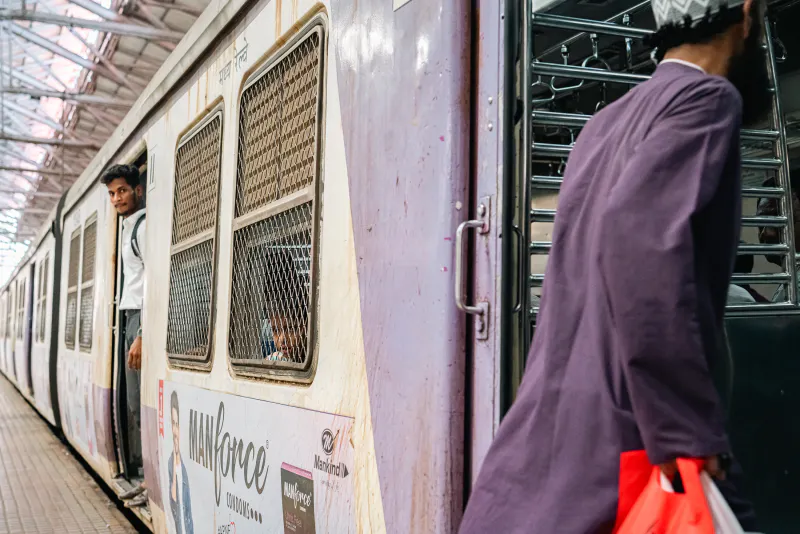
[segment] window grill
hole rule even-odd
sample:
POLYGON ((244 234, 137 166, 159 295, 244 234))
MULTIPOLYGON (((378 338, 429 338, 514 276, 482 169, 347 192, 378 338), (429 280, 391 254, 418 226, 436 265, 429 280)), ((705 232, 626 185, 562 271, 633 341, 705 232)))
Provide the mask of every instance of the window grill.
POLYGON ((21 284, 21 289, 18 294, 17 321, 17 330, 16 334, 18 339, 22 339, 24 331, 25 303, 26 282, 27 281, 23 280, 19 283, 21 284))
POLYGON ((37 311, 37 318, 36 322, 37 328, 35 339, 41 343, 45 341, 46 320, 47 308, 47 297, 49 266, 49 255, 46 255, 39 267, 39 282, 37 304, 36 313, 37 311))
POLYGON ((65 345, 71 349, 75 349, 75 342, 77 319, 78 291, 78 282, 80 263, 81 233, 80 227, 72 233, 70 245, 66 309, 65 334, 65 345))
POLYGON ((221 162, 222 115, 219 111, 211 116, 194 131, 189 133, 179 145, 176 158, 172 234, 172 252, 170 264, 170 284, 168 305, 167 352, 172 358, 195 361, 207 361, 210 355, 210 336, 213 280, 219 185, 221 162))
POLYGON ((247 83, 241 96, 231 291, 229 354, 232 364, 252 370, 268 368, 302 371, 310 366, 314 350, 314 306, 316 290, 313 274, 318 260, 317 243, 319 208, 317 197, 320 167, 324 37, 323 28, 317 25, 301 36, 247 83))
POLYGON ((92 346, 93 330, 94 288, 95 265, 97 236, 97 222, 94 214, 90 219, 94 219, 84 227, 82 264, 81 273, 79 335, 79 345, 81 350, 85 352, 90 351, 92 346))
MULTIPOLYGON (((521 338, 529 341, 538 310, 556 210, 557 197, 563 178, 564 165, 579 132, 591 115, 625 93, 632 87, 648 79, 654 68, 650 50, 643 41, 652 31, 644 28, 653 24, 648 3, 642 3, 605 21, 527 12, 523 61, 524 120, 520 133, 520 145, 523 149, 521 176, 517 183, 520 211, 515 216, 514 229, 526 238, 530 260, 521 262, 524 266, 518 282, 525 288, 520 325, 527 330, 521 338)), ((746 204, 753 203, 752 212, 745 211, 742 223, 745 241, 739 249, 739 258, 775 254, 783 258, 781 272, 735 273, 732 283, 764 287, 763 293, 771 293, 769 286, 783 288, 782 298, 769 303, 729 306, 728 313, 735 315, 786 309, 797 305, 795 257, 793 231, 785 206, 791 207, 787 147, 779 99, 774 97, 770 123, 762 129, 742 131, 743 196, 746 204), (785 199, 770 217, 755 211, 755 198, 785 199), (780 244, 759 243, 757 231, 765 227, 778 228, 780 244)), ((771 27, 768 21, 765 25, 769 68, 773 85, 778 85, 771 27)), ((522 359, 527 351, 527 343, 521 343, 522 359)))

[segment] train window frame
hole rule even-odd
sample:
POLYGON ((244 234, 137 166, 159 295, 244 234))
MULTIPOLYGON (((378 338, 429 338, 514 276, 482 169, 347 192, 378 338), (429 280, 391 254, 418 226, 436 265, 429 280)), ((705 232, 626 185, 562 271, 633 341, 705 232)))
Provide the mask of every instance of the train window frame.
POLYGON ((77 226, 70 235, 69 246, 69 252, 67 268, 67 273, 66 296, 64 304, 65 315, 64 326, 64 343, 66 348, 70 350, 75 350, 78 330, 80 273, 82 253, 82 226, 77 226), (69 319, 69 302, 71 293, 75 293, 75 311, 74 320, 70 326, 69 319), (72 278, 73 252, 76 252, 75 267, 75 285, 70 285, 70 279, 72 278), (73 250, 73 243, 77 238, 77 247, 73 250), (72 329, 71 342, 67 336, 72 329))
POLYGON ((78 347, 81 352, 91 353, 93 345, 94 330, 95 284, 97 264, 98 234, 99 226, 97 212, 93 212, 84 222, 82 229, 80 261, 80 273, 78 287, 78 303, 76 323, 76 334, 78 347), (89 310, 88 342, 84 342, 83 335, 84 322, 83 309, 86 295, 92 298, 89 310), (91 261, 91 268, 87 270, 87 251, 91 250, 86 245, 86 238, 87 232, 92 226, 94 230, 94 245, 91 249, 92 254, 91 261))
POLYGON ((17 284, 21 284, 22 290, 18 292, 17 299, 17 310, 16 339, 21 341, 24 337, 24 332, 25 330, 24 325, 25 321, 26 301, 25 295, 27 290, 27 278, 21 277, 17 284))
MULTIPOLYGON (((226 353, 230 372, 234 377, 264 379, 307 384, 312 381, 318 363, 319 277, 321 230, 323 203, 325 139, 329 34, 326 16, 318 13, 277 49, 271 50, 253 67, 240 88, 236 110, 236 179, 234 185, 233 218, 230 235, 231 273, 228 281, 229 289, 226 353), (310 204, 309 228, 300 232, 309 231, 309 254, 307 258, 308 270, 307 282, 308 286, 304 362, 270 360, 265 358, 236 358, 233 351, 236 301, 235 284, 237 268, 236 235, 241 231, 272 220, 310 204), (240 213, 241 156, 243 137, 243 107, 247 91, 267 76, 294 52, 315 35, 319 38, 318 52, 318 79, 316 85, 316 105, 313 173, 310 183, 301 188, 240 213)), ((263 350, 262 331, 256 337, 259 350, 263 350)), ((239 298, 250 298, 251 292, 239 298)), ((293 266, 297 258, 291 257, 293 266)))
POLYGON ((37 270, 38 282, 38 292, 36 296, 36 330, 34 338, 38 343, 44 343, 46 336, 46 316, 48 280, 50 264, 50 254, 46 253, 43 258, 39 263, 37 270))
POLYGON ((210 371, 213 363, 214 325, 216 313, 218 257, 221 196, 223 165, 223 152, 225 125, 224 100, 220 97, 206 110, 192 121, 185 131, 178 135, 175 150, 175 158, 173 167, 172 200, 172 207, 170 219, 170 231, 169 279, 167 303, 167 315, 165 343, 165 350, 170 367, 204 371, 210 371), (170 351, 170 316, 172 308, 171 298, 173 294, 174 259, 177 255, 194 249, 209 242, 211 247, 211 262, 209 276, 209 304, 206 339, 207 347, 201 356, 177 353, 170 351), (176 218, 177 208, 176 203, 178 183, 178 170, 180 150, 191 142, 216 120, 220 121, 217 141, 218 151, 217 160, 218 170, 216 180, 216 195, 214 201, 216 208, 216 216, 211 226, 199 232, 176 241, 176 218))

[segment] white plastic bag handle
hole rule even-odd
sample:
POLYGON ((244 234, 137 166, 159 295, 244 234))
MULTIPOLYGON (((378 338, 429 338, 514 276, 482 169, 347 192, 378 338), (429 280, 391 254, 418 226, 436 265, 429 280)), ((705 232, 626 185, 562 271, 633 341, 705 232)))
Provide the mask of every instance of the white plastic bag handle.
MULTIPOLYGON (((746 534, 715 483, 707 473, 703 472, 701 475, 701 483, 713 519, 715 534, 746 534)), ((674 489, 668 478, 662 472, 660 482, 663 490, 670 493, 674 493, 674 489)))

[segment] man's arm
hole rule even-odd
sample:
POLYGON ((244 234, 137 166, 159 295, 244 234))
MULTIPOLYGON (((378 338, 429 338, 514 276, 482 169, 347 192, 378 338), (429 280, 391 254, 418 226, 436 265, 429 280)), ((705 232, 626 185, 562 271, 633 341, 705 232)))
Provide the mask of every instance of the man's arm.
POLYGON ((615 346, 623 366, 635 418, 648 455, 652 464, 664 464, 678 457, 710 457, 728 451, 729 447, 723 424, 723 410, 709 370, 699 326, 692 219, 716 194, 731 151, 738 141, 741 101, 735 90, 722 81, 708 80, 680 99, 637 148, 610 196, 602 230, 603 249, 599 251, 602 275, 606 287, 615 333, 615 346))

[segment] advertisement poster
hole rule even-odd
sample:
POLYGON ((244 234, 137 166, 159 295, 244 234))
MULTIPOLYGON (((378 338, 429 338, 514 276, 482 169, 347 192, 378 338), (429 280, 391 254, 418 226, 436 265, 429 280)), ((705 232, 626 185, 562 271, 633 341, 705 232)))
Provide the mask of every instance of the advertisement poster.
POLYGON ((272 533, 283 534, 355 533, 352 468, 355 455, 350 440, 353 418, 293 407, 162 381, 159 385, 159 428, 165 429, 162 435, 159 431, 163 501, 168 532, 184 534, 206 533, 223 534, 272 533))
POLYGON ((94 422, 94 409, 92 395, 92 376, 93 362, 75 358, 59 359, 60 370, 58 377, 60 382, 59 387, 60 401, 62 408, 65 425, 65 431, 71 438, 79 443, 93 457, 96 451, 96 440, 94 422))

